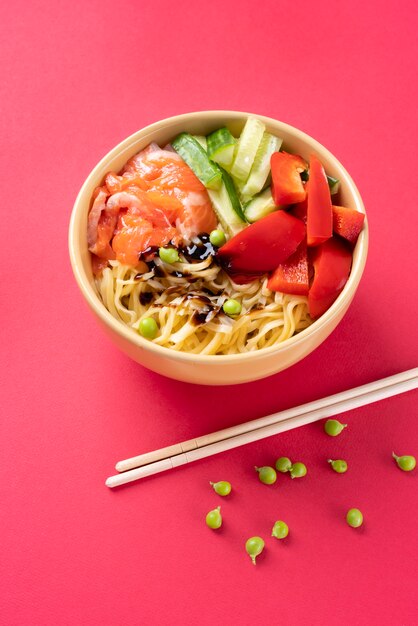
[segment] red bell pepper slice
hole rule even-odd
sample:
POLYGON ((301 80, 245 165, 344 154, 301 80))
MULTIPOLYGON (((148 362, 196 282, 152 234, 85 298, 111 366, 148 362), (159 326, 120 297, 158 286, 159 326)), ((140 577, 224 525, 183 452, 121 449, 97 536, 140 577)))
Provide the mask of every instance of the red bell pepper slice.
POLYGON ((331 198, 330 191, 325 172, 323 166, 315 155, 312 155, 310 159, 309 182, 309 189, 307 209, 307 240, 308 246, 315 246, 321 244, 332 236, 333 223, 331 198))
POLYGON ((300 219, 306 224, 307 222, 307 204, 309 192, 309 181, 307 181, 304 186, 305 191, 306 195, 305 199, 301 202, 294 205, 290 210, 291 214, 300 219))
POLYGON ((283 293, 298 295, 308 295, 309 287, 309 282, 308 265, 306 241, 302 241, 295 252, 285 261, 279 265, 268 280, 267 287, 272 291, 277 291, 283 293))
POLYGON ((272 179, 272 195, 276 206, 288 205, 301 202, 305 199, 306 193, 300 175, 308 166, 302 157, 284 152, 276 152, 272 154, 270 162, 272 179))
POLYGON ((303 222, 279 209, 250 225, 233 237, 219 249, 217 256, 224 270, 237 282, 249 282, 257 276, 274 270, 294 252, 306 235, 306 228, 303 222))
POLYGON ((350 243, 355 244, 364 224, 365 215, 353 209, 346 207, 332 205, 333 217, 333 228, 334 232, 350 242, 350 243))
POLYGON ((333 237, 321 245, 315 248, 311 252, 312 256, 311 260, 313 265, 314 275, 313 281, 310 288, 308 298, 309 312, 311 317, 315 319, 322 315, 332 304, 341 292, 348 279, 350 272, 352 260, 352 255, 348 246, 343 240, 333 237))

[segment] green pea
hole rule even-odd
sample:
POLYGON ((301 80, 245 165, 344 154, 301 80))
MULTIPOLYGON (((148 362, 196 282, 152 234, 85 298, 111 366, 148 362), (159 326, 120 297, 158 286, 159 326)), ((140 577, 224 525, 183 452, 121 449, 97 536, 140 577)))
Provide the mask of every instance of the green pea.
POLYGON ((261 537, 255 536, 250 538, 246 541, 245 548, 247 553, 251 558, 253 564, 256 565, 256 557, 261 554, 263 550, 265 545, 264 541, 261 537))
POLYGON ((173 264, 179 261, 179 256, 178 251, 174 248, 165 248, 161 247, 160 249, 159 247, 159 256, 160 258, 164 263, 173 264))
POLYGON ((328 419, 325 423, 324 428, 326 433, 331 436, 335 436, 339 435, 342 431, 343 429, 347 427, 347 424, 343 424, 338 421, 339 420, 332 419, 328 419))
POLYGON ((266 466, 264 466, 259 468, 255 466, 255 470, 258 472, 259 478, 259 480, 263 483, 269 485, 273 484, 276 482, 277 476, 276 472, 273 467, 266 466))
POLYGON ((363 515, 360 510, 356 508, 352 508, 347 512, 346 516, 346 520, 349 525, 350 526, 354 528, 360 527, 363 523, 363 515))
POLYGON ((219 506, 215 509, 210 511, 206 516, 206 523, 209 528, 213 529, 217 529, 221 527, 222 523, 222 517, 220 511, 221 506, 219 506))
POLYGON ((288 525, 283 521, 279 520, 275 522, 275 523, 272 530, 272 536, 276 537, 278 539, 282 539, 288 536, 289 530, 288 525))
POLYGON ((287 457, 280 457, 280 458, 276 460, 275 466, 278 472, 285 473, 291 470, 292 464, 291 460, 287 457))
POLYGON ((396 462, 399 468, 404 471, 412 471, 416 466, 416 460, 414 456, 409 455, 405 455, 400 457, 398 456, 393 452, 392 455, 396 462))
POLYGON ((331 466, 334 471, 338 473, 344 473, 348 470, 348 465, 346 461, 342 460, 334 460, 328 459, 328 464, 329 462, 331 466))
POLYGON ((232 488, 231 484, 227 481, 220 481, 215 483, 211 482, 210 483, 217 494, 221 496, 226 496, 230 494, 232 488))
POLYGON ((300 462, 296 462, 291 466, 290 473, 292 479, 302 477, 306 475, 307 474, 307 470, 306 465, 300 462))
POLYGON ((213 230, 210 234, 209 238, 212 245, 216 247, 220 247, 223 246, 226 242, 226 237, 224 232, 220 230, 213 230))
POLYGON ((240 314, 242 308, 240 302, 234 299, 229 299, 224 302, 223 307, 223 311, 229 316, 235 316, 240 314))
POLYGON ((155 320, 150 317, 141 319, 138 330, 141 335, 145 338, 149 339, 153 339, 157 336, 158 330, 158 326, 155 320))

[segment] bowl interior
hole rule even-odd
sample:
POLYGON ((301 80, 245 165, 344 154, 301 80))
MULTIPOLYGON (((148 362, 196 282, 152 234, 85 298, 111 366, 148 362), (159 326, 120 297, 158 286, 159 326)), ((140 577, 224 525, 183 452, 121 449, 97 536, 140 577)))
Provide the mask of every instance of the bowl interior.
MULTIPOLYGON (((118 172, 130 158, 153 141, 163 146, 170 142, 176 135, 183 131, 201 135, 205 135, 222 126, 227 126, 235 137, 239 135, 250 113, 225 111, 209 111, 179 115, 153 124, 133 134, 114 148, 100 161, 87 178, 80 191, 75 203, 71 218, 69 237, 70 256, 74 273, 80 288, 89 305, 104 323, 133 343, 145 349, 162 353, 173 352, 164 347, 158 346, 144 339, 111 315, 104 306, 97 295, 87 243, 87 219, 94 188, 101 184, 106 173, 111 170, 118 172)), ((284 123, 263 116, 257 115, 265 123, 267 131, 283 138, 283 149, 299 154, 308 160, 311 153, 315 153, 323 164, 327 173, 340 180, 339 203, 365 213, 364 206, 359 193, 353 181, 340 162, 321 144, 301 131, 284 123)), ((352 269, 349 279, 342 292, 327 312, 310 326, 297 335, 275 346, 258 351, 262 353, 276 351, 317 331, 331 320, 352 297, 356 289, 365 265, 368 243, 368 230, 366 222, 354 249, 352 269)), ((247 358, 255 354, 251 353, 223 356, 215 355, 206 356, 175 352, 176 358, 210 361, 214 359, 230 360, 247 358)))

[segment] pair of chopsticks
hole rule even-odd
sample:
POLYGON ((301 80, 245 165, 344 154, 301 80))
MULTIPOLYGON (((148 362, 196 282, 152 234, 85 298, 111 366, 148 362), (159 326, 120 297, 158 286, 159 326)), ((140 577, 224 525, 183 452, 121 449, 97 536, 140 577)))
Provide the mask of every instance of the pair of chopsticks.
POLYGON ((222 452, 322 419, 400 394, 418 387, 418 367, 413 369, 318 400, 206 435, 121 461, 116 464, 116 470, 120 473, 107 479, 105 484, 112 488, 222 452))

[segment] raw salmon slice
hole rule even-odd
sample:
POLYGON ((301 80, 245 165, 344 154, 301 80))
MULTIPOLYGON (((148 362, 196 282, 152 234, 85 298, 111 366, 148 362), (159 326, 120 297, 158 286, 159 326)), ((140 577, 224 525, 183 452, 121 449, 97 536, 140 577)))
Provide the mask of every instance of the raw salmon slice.
POLYGON ((137 171, 147 182, 149 191, 177 199, 180 204, 176 225, 184 238, 190 239, 203 232, 208 233, 217 227, 217 219, 205 187, 196 176, 189 166, 184 162, 178 154, 172 151, 159 149, 155 144, 151 144, 145 149, 128 162, 126 172, 132 174, 137 171))
POLYGON ((176 229, 172 227, 164 228, 154 226, 150 220, 145 218, 139 213, 128 209, 127 213, 121 213, 118 220, 118 224, 112 242, 112 247, 117 259, 123 264, 133 266, 138 264, 140 252, 145 250, 151 246, 164 246, 170 242, 175 237, 177 233, 176 229))
POLYGON ((172 241, 178 243, 178 234, 176 229, 170 222, 163 210, 155 206, 149 199, 146 193, 137 188, 134 193, 121 192, 111 196, 107 203, 107 210, 112 210, 117 208, 119 217, 112 241, 112 248, 117 260, 124 264, 135 266, 138 262, 140 254, 151 246, 163 246, 172 241))
POLYGON ((110 241, 117 223, 117 215, 106 211, 106 201, 109 195, 107 188, 104 186, 95 189, 93 196, 94 200, 93 205, 90 211, 88 221, 88 229, 87 233, 89 249, 92 253, 101 258, 108 259, 114 259, 115 255, 110 245, 110 241))
POLYGON ((205 188, 186 163, 173 151, 160 149, 157 144, 151 144, 127 162, 120 175, 112 171, 107 174, 104 185, 95 190, 93 203, 88 220, 88 242, 90 251, 101 259, 116 259, 125 264, 137 266, 141 253, 151 246, 163 246, 171 242, 175 245, 189 241, 198 234, 211 232, 217 226, 217 220, 205 188))
POLYGON ((138 187, 143 190, 147 190, 148 186, 141 176, 134 172, 127 172, 121 176, 113 172, 109 172, 106 176, 105 180, 105 184, 110 194, 116 193, 128 190, 133 187, 138 187))

